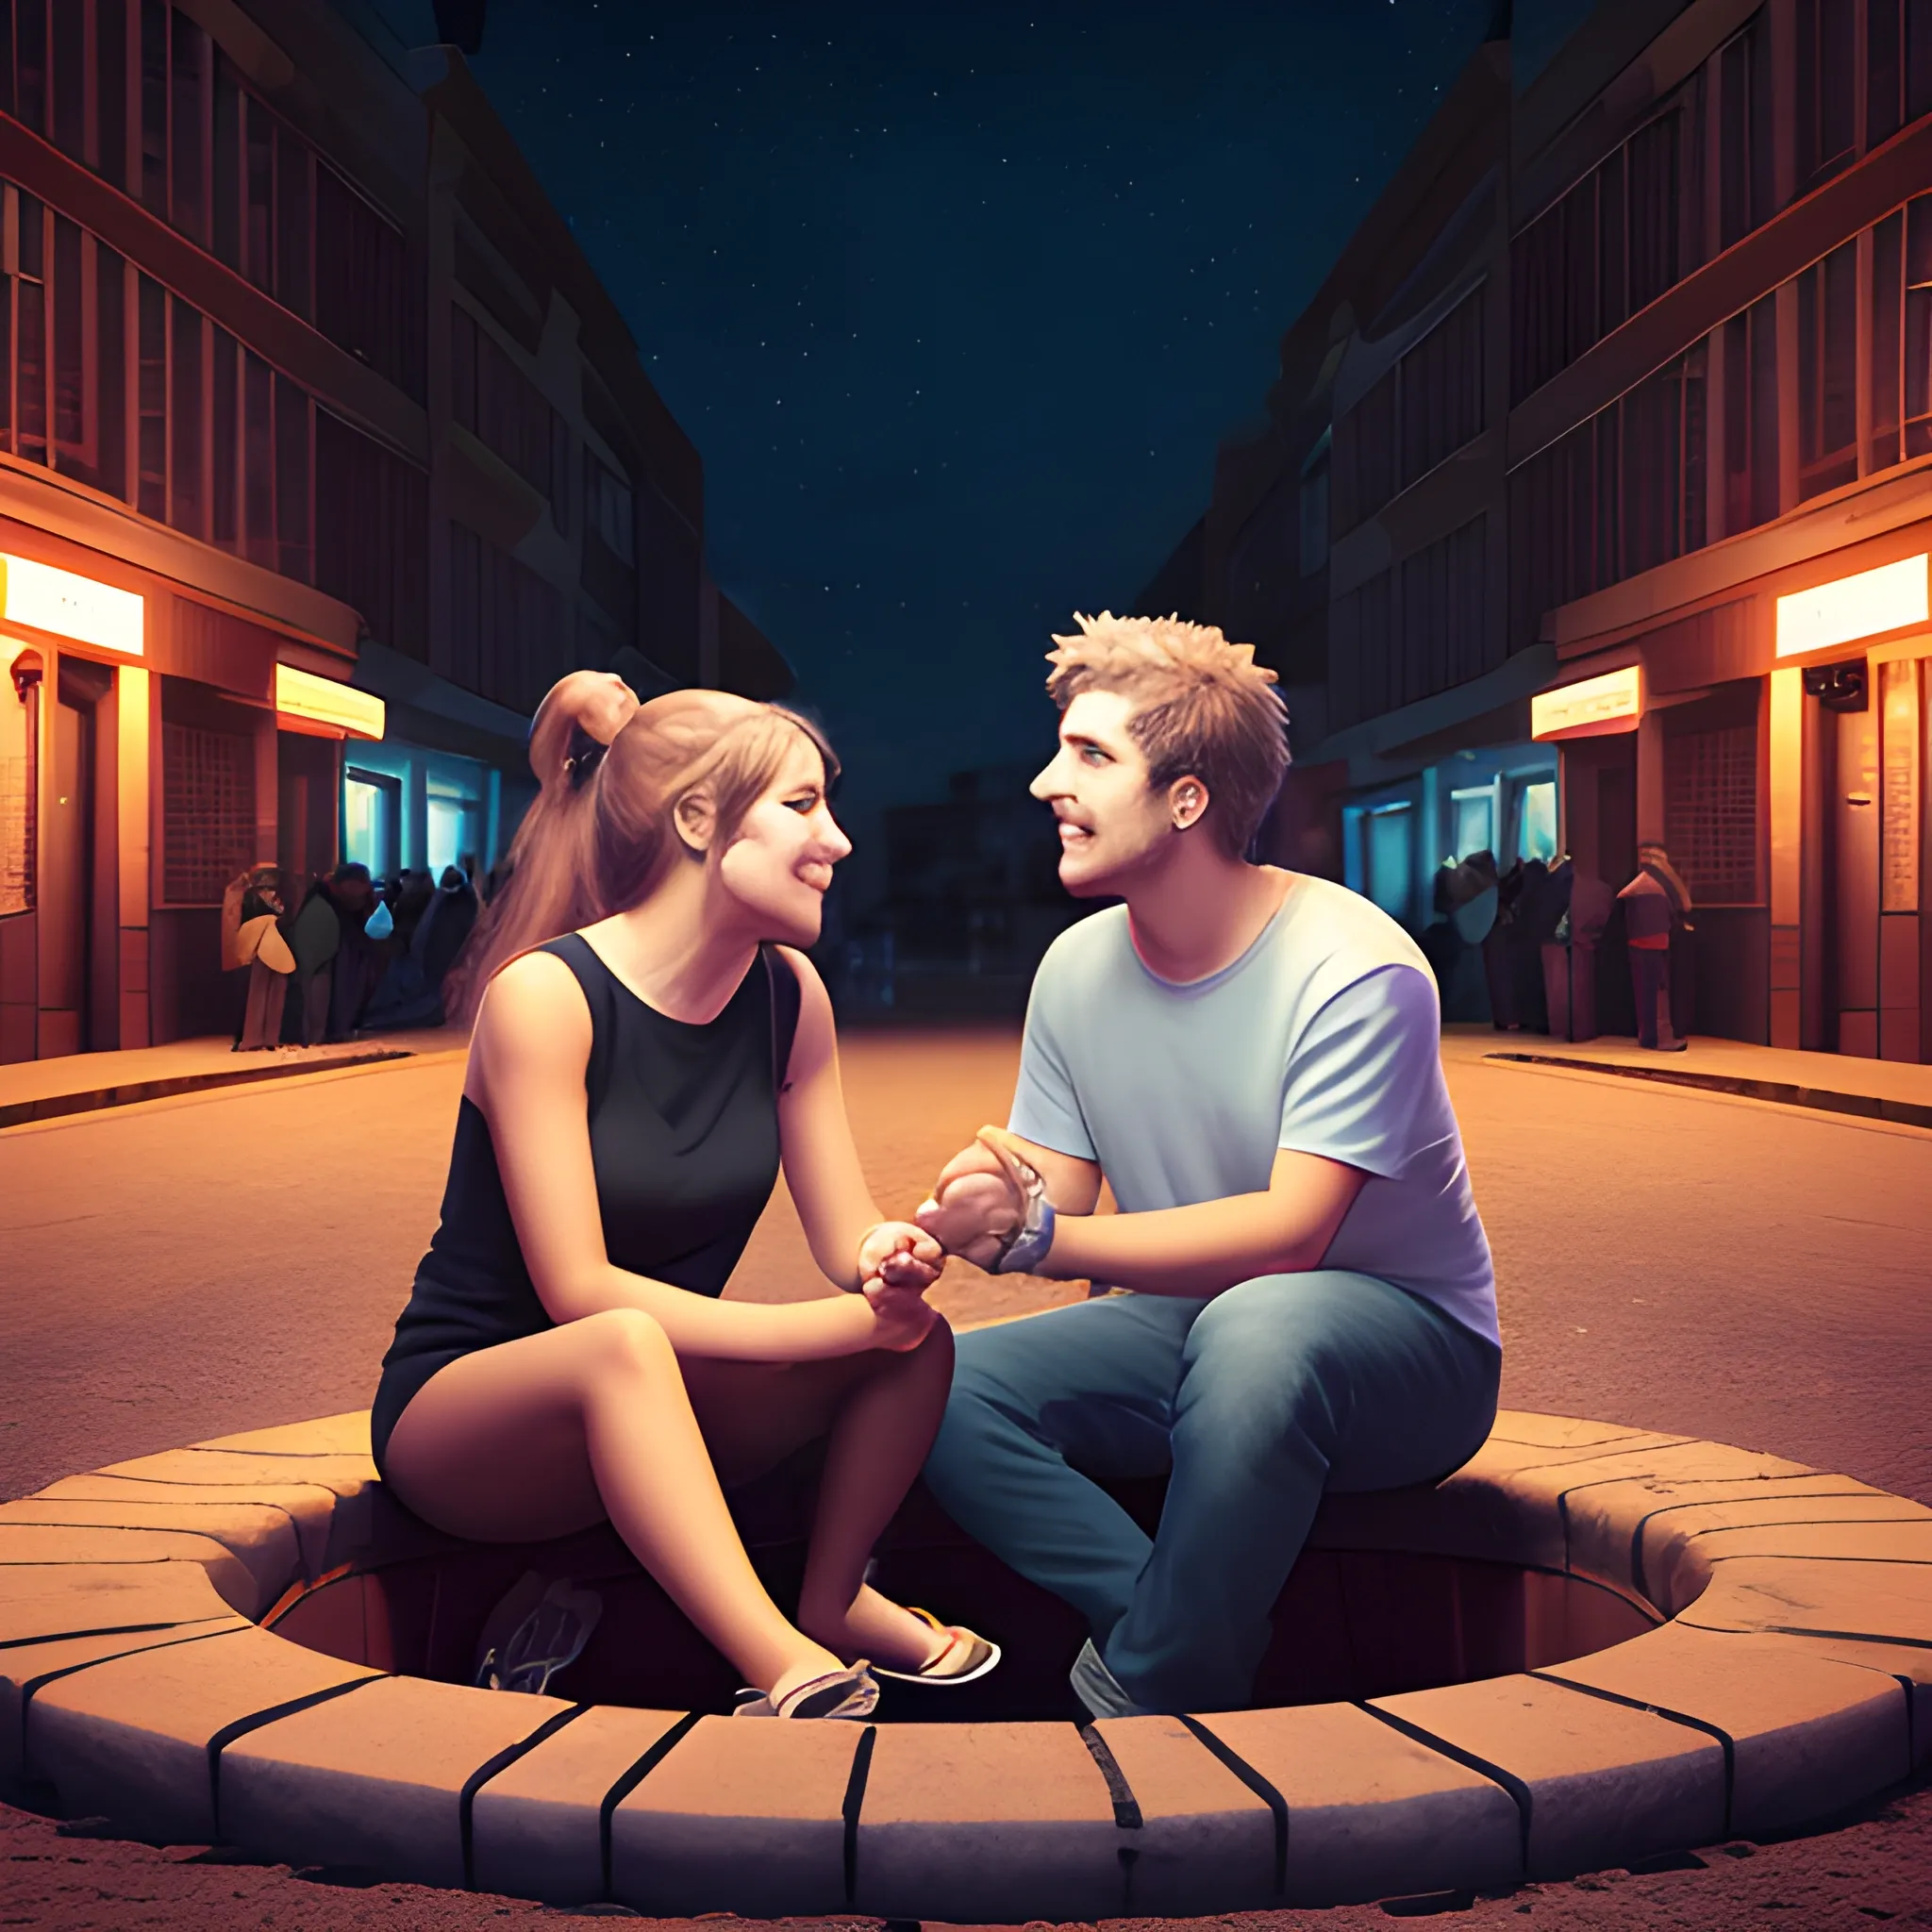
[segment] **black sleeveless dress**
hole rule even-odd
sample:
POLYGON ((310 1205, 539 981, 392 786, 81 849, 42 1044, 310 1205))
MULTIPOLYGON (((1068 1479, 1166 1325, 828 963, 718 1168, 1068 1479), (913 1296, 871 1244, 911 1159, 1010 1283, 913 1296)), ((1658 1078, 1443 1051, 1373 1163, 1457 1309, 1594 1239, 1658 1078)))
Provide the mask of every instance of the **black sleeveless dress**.
MULTIPOLYGON (((580 935, 573 932, 540 948, 562 959, 579 982, 592 1019, 592 1041, 586 1074, 591 1146, 607 1255, 620 1268, 714 1298, 722 1292, 776 1182, 780 1158, 776 1097, 796 1029, 801 995, 794 970, 767 945, 720 1014, 705 1024, 680 1023, 656 1010, 623 985, 580 935)), ((408 1403, 437 1371, 462 1355, 554 1327, 531 1282, 507 1203, 486 1116, 466 1096, 460 1105, 441 1220, 386 1356, 371 1419, 374 1457, 381 1472, 390 1436, 408 1403)))

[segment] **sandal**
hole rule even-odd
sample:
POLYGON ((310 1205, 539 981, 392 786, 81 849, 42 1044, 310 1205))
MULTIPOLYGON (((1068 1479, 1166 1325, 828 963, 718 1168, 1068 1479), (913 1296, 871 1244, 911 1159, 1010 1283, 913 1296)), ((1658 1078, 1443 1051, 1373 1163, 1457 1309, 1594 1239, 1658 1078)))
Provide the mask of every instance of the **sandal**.
POLYGON ((752 1689, 741 1690, 733 1717, 773 1717, 795 1719, 836 1719, 863 1720, 871 1716, 879 1699, 879 1687, 863 1658, 848 1668, 816 1676, 793 1688, 774 1704, 770 1694, 752 1689))
POLYGON ((912 1614, 950 1640, 938 1655, 918 1671, 903 1671, 873 1666, 876 1675, 900 1681, 944 1687, 960 1686, 984 1677, 1000 1663, 1002 1653, 999 1646, 964 1626, 947 1625, 927 1610, 908 1606, 912 1614), (956 1656, 964 1645, 965 1660, 955 1670, 941 1672, 936 1668, 956 1656))

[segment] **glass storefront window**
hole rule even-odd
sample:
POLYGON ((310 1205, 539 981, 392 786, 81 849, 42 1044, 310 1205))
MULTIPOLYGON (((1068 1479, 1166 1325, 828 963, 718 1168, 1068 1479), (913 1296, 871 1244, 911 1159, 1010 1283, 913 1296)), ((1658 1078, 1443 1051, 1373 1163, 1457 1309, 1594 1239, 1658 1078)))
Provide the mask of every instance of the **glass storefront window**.
POLYGON ((432 875, 439 877, 445 866, 456 865, 467 870, 475 863, 479 847, 480 812, 475 802, 433 795, 427 799, 427 866, 432 875))
POLYGON ((345 774, 343 810, 343 857, 347 862, 364 864, 375 876, 382 876, 397 869, 394 857, 399 840, 400 787, 395 779, 386 774, 350 768, 345 774))
POLYGON ((1452 820, 1455 844, 1454 857, 1458 862, 1478 852, 1495 852, 1493 822, 1494 791, 1491 786, 1458 789, 1451 792, 1452 820))
POLYGON ((1369 896, 1381 909, 1400 921, 1406 921, 1409 914, 1415 868, 1414 850, 1414 812, 1407 804, 1373 809, 1367 818, 1368 873, 1369 896))
POLYGON ((1524 783, 1519 790, 1516 817, 1516 858, 1525 862, 1536 858, 1547 865, 1556 862, 1557 831, 1557 791, 1555 779, 1540 779, 1524 783))

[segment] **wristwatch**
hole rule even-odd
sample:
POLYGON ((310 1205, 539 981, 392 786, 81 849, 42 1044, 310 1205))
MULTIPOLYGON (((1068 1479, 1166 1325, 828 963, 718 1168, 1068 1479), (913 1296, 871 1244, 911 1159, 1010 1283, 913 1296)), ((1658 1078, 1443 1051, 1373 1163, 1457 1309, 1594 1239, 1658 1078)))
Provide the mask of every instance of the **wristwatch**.
POLYGON ((1005 1146, 998 1150, 1008 1172, 1022 1189, 1024 1205, 1021 1222, 1005 1239, 990 1272, 996 1274, 1033 1272, 1045 1260, 1054 1241, 1056 1227, 1055 1208, 1047 1198, 1044 1178, 1029 1164, 1005 1146))

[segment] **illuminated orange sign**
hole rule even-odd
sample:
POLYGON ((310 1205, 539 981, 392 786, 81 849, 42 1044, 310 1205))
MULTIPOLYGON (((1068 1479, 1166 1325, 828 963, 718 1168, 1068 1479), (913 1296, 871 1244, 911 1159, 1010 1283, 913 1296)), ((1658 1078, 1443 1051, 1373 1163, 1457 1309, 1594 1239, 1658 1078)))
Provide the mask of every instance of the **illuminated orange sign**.
POLYGON ((1642 711, 1641 667, 1633 666, 1531 696, 1532 737, 1538 741, 1594 735, 1634 728, 1642 711))
POLYGON ((275 709, 289 719, 329 727, 334 731, 359 738, 380 741, 385 731, 386 708, 382 699, 340 682, 279 663, 275 668, 275 709))
POLYGON ((1775 653, 1781 658, 1817 651, 1928 620, 1928 555, 1923 554, 1777 598, 1775 653))
POLYGON ((0 615, 7 621, 128 656, 142 656, 144 648, 144 601, 142 596, 39 561, 0 553, 0 615))

